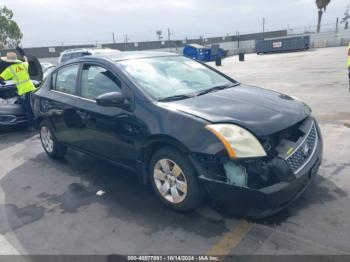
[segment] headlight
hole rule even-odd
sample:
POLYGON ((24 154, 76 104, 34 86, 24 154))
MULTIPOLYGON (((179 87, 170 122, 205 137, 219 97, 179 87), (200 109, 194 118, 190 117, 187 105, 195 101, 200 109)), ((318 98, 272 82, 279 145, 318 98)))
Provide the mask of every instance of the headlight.
POLYGON ((245 129, 235 125, 231 124, 214 124, 212 125, 207 125, 206 128, 211 132, 222 142, 231 158, 240 158, 261 157, 266 156, 266 153, 262 146, 255 136, 245 129))

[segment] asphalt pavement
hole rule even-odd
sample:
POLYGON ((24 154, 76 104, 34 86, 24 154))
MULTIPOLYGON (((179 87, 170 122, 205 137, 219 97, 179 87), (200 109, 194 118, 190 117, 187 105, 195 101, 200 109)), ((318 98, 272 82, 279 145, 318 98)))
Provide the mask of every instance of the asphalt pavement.
POLYGON ((350 255, 350 127, 350 100, 346 66, 347 48, 328 48, 313 51, 259 56, 255 54, 247 55, 245 62, 239 63, 237 57, 226 58, 219 69, 243 82, 261 86, 296 96, 305 101, 313 108, 314 114, 319 120, 324 140, 324 160, 315 181, 302 197, 286 210, 270 218, 257 221, 250 221, 221 214, 207 203, 191 213, 177 213, 163 206, 156 198, 149 187, 140 184, 134 174, 111 164, 71 150, 63 160, 55 161, 47 156, 41 146, 38 134, 15 130, 0 133, 0 254, 179 254, 210 254, 321 255, 350 255))

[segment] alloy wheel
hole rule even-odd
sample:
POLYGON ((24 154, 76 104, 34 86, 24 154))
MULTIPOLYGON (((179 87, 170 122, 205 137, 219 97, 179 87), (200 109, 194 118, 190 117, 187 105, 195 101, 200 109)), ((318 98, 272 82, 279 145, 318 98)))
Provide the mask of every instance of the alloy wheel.
POLYGON ((48 153, 52 153, 54 148, 54 142, 52 138, 51 131, 46 126, 42 126, 40 132, 41 136, 41 140, 43 145, 45 149, 48 153))
POLYGON ((163 197, 168 201, 172 203, 178 204, 184 201, 187 195, 187 181, 185 175, 179 165, 178 165, 173 161, 169 159, 160 159, 156 164, 154 168, 153 176, 155 184, 158 190, 163 197))

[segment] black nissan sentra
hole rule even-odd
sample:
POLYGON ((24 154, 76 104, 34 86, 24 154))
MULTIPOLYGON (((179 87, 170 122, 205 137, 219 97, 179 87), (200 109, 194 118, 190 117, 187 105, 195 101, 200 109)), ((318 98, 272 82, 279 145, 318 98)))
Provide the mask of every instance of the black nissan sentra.
POLYGON ((315 177, 322 159, 322 140, 319 127, 308 106, 302 102, 286 95, 256 87, 242 84, 206 65, 175 54, 156 52, 122 52, 117 54, 79 58, 56 68, 45 81, 40 89, 34 96, 33 107, 40 124, 40 137, 44 149, 51 158, 64 157, 68 147, 118 164, 135 172, 142 183, 149 183, 157 196, 164 204, 178 211, 187 211, 195 208, 207 197, 227 211, 249 217, 265 217, 285 208, 303 193, 315 177))

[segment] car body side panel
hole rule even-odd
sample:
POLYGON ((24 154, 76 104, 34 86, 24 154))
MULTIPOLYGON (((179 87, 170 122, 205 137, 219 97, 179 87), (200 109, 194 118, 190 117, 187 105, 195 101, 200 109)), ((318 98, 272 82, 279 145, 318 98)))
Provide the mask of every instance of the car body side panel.
POLYGON ((224 148, 220 141, 204 127, 208 122, 180 112, 174 111, 159 107, 156 104, 144 102, 140 102, 136 105, 135 112, 135 116, 138 122, 142 123, 143 129, 143 141, 140 142, 145 146, 155 137, 161 135, 171 137, 186 147, 189 151, 207 154, 216 154, 224 149, 224 148))
POLYGON ((134 139, 139 135, 137 125, 133 119, 133 115, 126 110, 120 108, 110 107, 102 107, 90 100, 80 99, 72 110, 66 113, 65 125, 70 124, 66 121, 71 118, 71 125, 74 125, 74 130, 78 132, 78 134, 74 135, 74 145, 92 153, 98 154, 103 157, 112 161, 119 162, 129 166, 135 166, 136 160, 136 155, 134 147, 134 139))
POLYGON ((263 216, 271 214, 287 206, 305 190, 313 179, 322 160, 322 140, 321 135, 310 158, 301 169, 300 173, 291 173, 291 168, 281 159, 277 164, 273 161, 277 158, 260 158, 229 160, 224 146, 218 138, 204 127, 208 124, 225 123, 240 124, 257 136, 274 134, 310 116, 311 110, 301 102, 281 94, 252 87, 244 86, 220 91, 193 98, 170 102, 158 102, 151 99, 114 65, 112 61, 96 57, 75 59, 70 63, 79 63, 96 62, 100 63, 120 77, 131 94, 123 94, 130 98, 126 107, 102 107, 93 101, 49 90, 50 81, 45 81, 42 88, 34 94, 34 111, 37 117, 49 119, 53 124, 59 141, 85 152, 136 170, 144 183, 150 175, 148 163, 154 151, 164 146, 170 145, 180 150, 192 162, 200 181, 212 198, 224 204, 238 205, 243 209, 234 209, 245 215, 254 216, 261 211, 263 216), (224 166, 227 162, 235 162, 245 173, 248 181, 244 184, 236 184, 230 181, 224 166), (255 175, 261 178, 257 183, 250 183, 248 179, 255 175), (276 176, 276 174, 285 173, 286 177, 276 176), (281 160, 285 165, 280 168, 281 160), (270 176, 262 177, 269 172, 270 176), (256 163, 257 169, 252 169, 256 163))
POLYGON ((169 139, 182 138, 176 141, 178 147, 188 151, 209 154, 216 154, 225 150, 220 141, 205 128, 206 122, 197 118, 181 113, 168 110, 164 108, 159 109, 156 105, 152 103, 139 101, 136 106, 133 114, 127 111, 116 108, 101 107, 96 105, 91 105, 91 101, 85 101, 79 98, 65 95, 53 91, 49 91, 44 87, 35 93, 34 106, 34 111, 37 117, 49 119, 53 123, 57 138, 64 143, 82 148, 86 151, 91 151, 98 144, 98 148, 105 147, 101 152, 105 152, 102 157, 117 162, 125 162, 131 167, 135 168, 136 161, 140 161, 144 158, 143 151, 154 142, 162 142, 170 144, 169 139), (83 145, 85 136, 89 136, 89 148, 83 145), (102 133, 97 131, 107 126, 107 130, 102 133), (55 102, 60 99, 60 103, 55 102), (78 107, 80 112, 76 112, 78 107), (75 108, 70 105, 74 104, 75 108))

